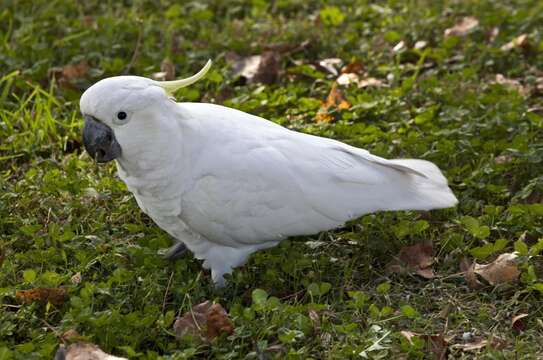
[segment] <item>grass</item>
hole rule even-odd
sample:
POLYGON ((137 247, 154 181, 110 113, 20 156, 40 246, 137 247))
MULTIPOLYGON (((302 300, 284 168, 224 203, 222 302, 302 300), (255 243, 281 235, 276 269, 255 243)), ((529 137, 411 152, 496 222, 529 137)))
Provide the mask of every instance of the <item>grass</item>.
POLYGON ((8 3, 0 11, 0 307, 0 359, 52 358, 65 331, 74 329, 91 342, 116 355, 142 359, 236 358, 434 358, 422 335, 409 342, 400 331, 430 335, 441 334, 448 340, 450 358, 533 359, 543 356, 542 262, 539 254, 543 232, 543 110, 541 106, 543 81, 543 4, 538 1, 330 1, 235 1, 87 2, 52 0, 8 3), (248 264, 234 272, 225 290, 214 290, 202 265, 189 254, 172 263, 163 260, 157 251, 170 245, 170 238, 144 215, 115 173, 114 165, 96 166, 81 148, 78 98, 84 89, 101 78, 126 73, 150 76, 166 57, 173 62, 179 75, 191 74, 210 58, 216 61, 207 79, 177 93, 177 99, 217 102, 265 117, 295 130, 338 139, 385 157, 427 158, 442 167, 460 201, 458 208, 427 213, 399 212, 367 215, 336 231, 283 241, 278 247, 252 255, 248 264), (172 326, 175 317, 208 298, 225 306, 235 325, 235 333, 208 343, 175 338, 172 326), (311 64, 330 57, 361 63, 369 76, 382 80, 388 86, 361 88, 352 85, 342 89, 351 108, 330 111, 330 122, 318 123, 314 120, 336 77, 311 64), (245 84, 232 76, 226 58, 231 50, 243 56, 262 53, 268 44, 300 45, 307 45, 280 55, 280 78, 273 85, 245 84), (513 249, 519 252, 520 281, 472 290, 458 271, 463 256, 484 264, 513 249), (436 279, 386 273, 386 264, 406 245, 429 240, 434 244, 436 279), (15 291, 37 287, 64 287, 68 296, 64 305, 20 304, 15 291), (444 31, 465 16, 476 16, 480 25, 467 35, 444 37, 444 31), (504 51, 501 47, 524 33, 530 46, 504 51), (471 352, 461 348, 472 339, 488 339, 488 345, 471 352), (496 73, 517 80, 521 86, 496 83, 496 73), (528 313, 519 326, 511 327, 513 316, 528 313), (74 76, 74 63, 89 65, 74 76), (420 39, 428 42, 424 49, 412 48, 420 39), (492 41, 488 36, 494 26, 500 30, 492 41), (405 50, 391 50, 403 39, 405 50), (70 280, 80 272, 81 282, 70 280))

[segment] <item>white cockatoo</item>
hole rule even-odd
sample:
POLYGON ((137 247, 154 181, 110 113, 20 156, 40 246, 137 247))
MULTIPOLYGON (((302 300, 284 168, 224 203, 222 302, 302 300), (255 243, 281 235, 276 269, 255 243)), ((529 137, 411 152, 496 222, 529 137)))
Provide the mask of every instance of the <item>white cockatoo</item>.
POLYGON ((270 121, 235 109, 208 103, 178 103, 171 97, 177 89, 191 84, 203 77, 211 65, 210 60, 199 73, 186 79, 162 82, 135 76, 120 76, 103 79, 86 90, 80 100, 80 108, 85 120, 83 138, 86 150, 98 162, 116 161, 119 176, 134 195, 139 206, 156 224, 174 237, 177 242, 168 253, 174 256, 186 247, 211 271, 213 281, 219 286, 224 286, 224 275, 243 264, 252 252, 272 247, 289 236, 313 234, 342 226, 347 221, 368 213, 391 210, 428 210, 455 206, 457 200, 437 166, 428 161, 411 159, 388 160, 371 154, 367 151, 334 140, 292 131, 270 121))

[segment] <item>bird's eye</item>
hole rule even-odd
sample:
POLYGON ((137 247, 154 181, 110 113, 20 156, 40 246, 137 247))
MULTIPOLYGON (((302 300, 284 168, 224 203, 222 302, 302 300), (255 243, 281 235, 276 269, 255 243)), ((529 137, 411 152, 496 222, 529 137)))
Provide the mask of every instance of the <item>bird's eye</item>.
POLYGON ((125 120, 127 117, 127 113, 123 111, 121 111, 117 113, 117 119, 121 120, 125 120))

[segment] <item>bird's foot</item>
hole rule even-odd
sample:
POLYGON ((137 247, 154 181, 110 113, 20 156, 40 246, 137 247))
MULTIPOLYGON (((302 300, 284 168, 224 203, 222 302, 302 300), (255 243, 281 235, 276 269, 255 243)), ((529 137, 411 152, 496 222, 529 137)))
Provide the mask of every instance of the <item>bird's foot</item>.
POLYGON ((174 260, 182 256, 187 250, 186 246, 181 242, 176 242, 175 244, 168 249, 167 250, 163 250, 159 252, 165 259, 170 260, 174 260))

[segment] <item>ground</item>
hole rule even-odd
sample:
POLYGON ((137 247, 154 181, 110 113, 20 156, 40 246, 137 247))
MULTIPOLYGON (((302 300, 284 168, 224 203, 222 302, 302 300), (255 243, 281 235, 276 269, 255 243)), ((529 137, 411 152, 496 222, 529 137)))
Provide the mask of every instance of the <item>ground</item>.
POLYGON ((80 337, 115 355, 138 359, 237 358, 343 359, 348 358, 429 358, 534 359, 543 357, 543 293, 541 251, 543 247, 543 106, 543 3, 539 1, 329 1, 185 1, 85 2, 48 0, 5 3, 0 12, 0 307, 0 359, 51 359, 60 343, 73 341, 75 330, 80 337), (178 76, 190 76, 210 58, 215 62, 207 78, 175 94, 178 100, 217 102, 265 117, 295 130, 335 138, 388 158, 407 157, 431 160, 443 170, 460 202, 457 208, 436 211, 380 213, 365 216, 336 231, 286 240, 278 247, 255 254, 245 266, 234 271, 224 291, 212 288, 209 273, 188 253, 173 263, 163 259, 157 251, 170 245, 170 238, 142 213, 122 182, 116 177, 114 165, 97 166, 82 149, 78 99, 84 89, 103 77, 124 74, 148 76, 171 76, 172 63, 178 76), (174 336, 173 320, 207 299, 224 306, 235 329, 212 340, 174 336), (462 274, 460 262, 486 264, 514 251, 518 255, 511 267, 520 271, 519 280, 500 278, 497 284, 462 274), (422 243, 432 252, 423 274, 391 272, 390 260, 405 257, 410 246, 422 243), (247 56, 262 55, 262 68, 243 72, 247 56))

